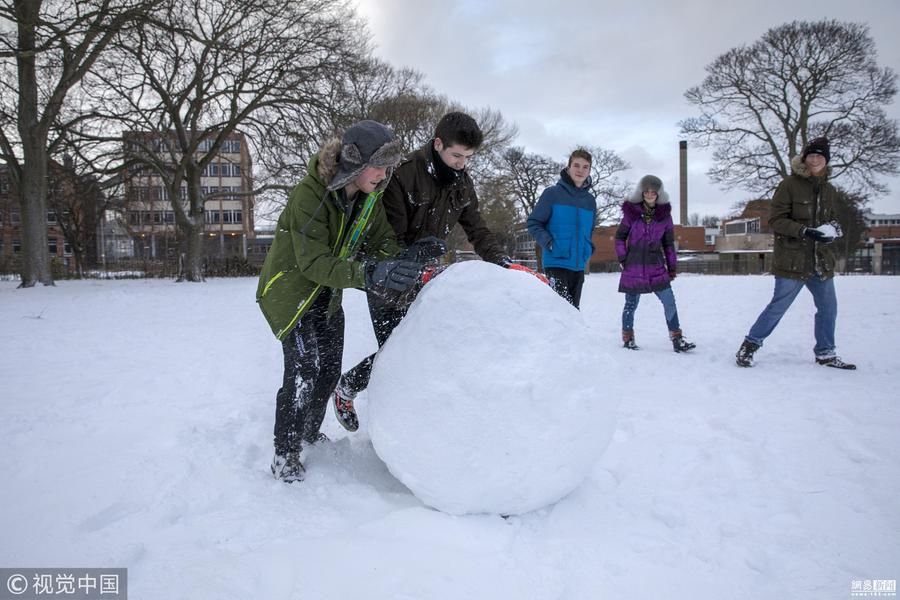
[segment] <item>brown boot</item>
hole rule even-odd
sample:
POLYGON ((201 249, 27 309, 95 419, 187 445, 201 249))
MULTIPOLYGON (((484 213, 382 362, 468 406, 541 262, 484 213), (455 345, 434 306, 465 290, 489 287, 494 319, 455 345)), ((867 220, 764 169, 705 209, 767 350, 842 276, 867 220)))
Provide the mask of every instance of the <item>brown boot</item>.
POLYGON ((637 350, 639 349, 635 342, 634 338, 634 334, 633 330, 623 330, 622 333, 623 347, 627 349, 633 350, 637 350))
POLYGON ((678 353, 690 351, 696 347, 696 344, 689 342, 684 338, 681 329, 677 329, 670 332, 670 336, 673 346, 674 351, 678 353))

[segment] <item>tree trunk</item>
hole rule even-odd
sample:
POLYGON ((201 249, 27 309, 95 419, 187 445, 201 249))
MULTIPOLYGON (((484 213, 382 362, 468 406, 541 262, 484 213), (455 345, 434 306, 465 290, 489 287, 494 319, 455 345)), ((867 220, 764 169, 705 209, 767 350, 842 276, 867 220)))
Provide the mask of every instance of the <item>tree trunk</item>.
POLYGON ((191 225, 184 230, 186 241, 186 253, 182 255, 182 259, 180 262, 180 271, 177 281, 200 282, 205 281, 203 274, 204 242, 203 227, 191 225))
POLYGON ((23 255, 20 287, 32 287, 38 282, 48 285, 53 285, 48 246, 46 219, 47 185, 47 173, 46 126, 39 122, 38 111, 38 90, 35 55, 35 39, 34 28, 41 2, 19 2, 17 8, 19 19, 18 27, 19 51, 17 56, 19 89, 18 108, 18 128, 22 143, 23 156, 21 178, 22 247, 23 255))

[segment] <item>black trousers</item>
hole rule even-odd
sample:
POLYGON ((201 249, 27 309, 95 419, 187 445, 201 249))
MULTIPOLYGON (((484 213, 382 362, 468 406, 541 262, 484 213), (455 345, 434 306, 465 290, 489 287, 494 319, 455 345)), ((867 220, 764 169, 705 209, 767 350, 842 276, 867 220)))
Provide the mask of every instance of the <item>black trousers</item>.
POLYGON ((327 312, 331 293, 327 291, 320 294, 308 311, 283 341, 284 367, 283 383, 277 394, 274 433, 274 445, 276 454, 300 451, 302 443, 311 444, 315 442, 325 415, 328 400, 340 377, 344 335, 344 315, 341 307, 328 319, 327 312))
MULTIPOLYGON (((370 315, 379 349, 381 348, 405 315, 408 309, 408 305, 400 306, 386 302, 374 294, 368 293, 367 299, 370 315)), ((341 376, 340 385, 343 391, 353 396, 367 388, 375 355, 374 353, 364 359, 350 370, 341 376)))
POLYGON ((579 308, 581 295, 584 281, 584 272, 571 270, 562 268, 545 268, 544 272, 551 280, 553 286, 557 293, 576 307, 579 308))

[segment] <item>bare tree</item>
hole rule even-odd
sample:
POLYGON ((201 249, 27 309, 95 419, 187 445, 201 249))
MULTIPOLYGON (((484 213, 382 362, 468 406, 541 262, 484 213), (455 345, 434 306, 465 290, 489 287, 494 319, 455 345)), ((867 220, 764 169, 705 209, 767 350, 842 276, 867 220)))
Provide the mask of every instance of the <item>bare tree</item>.
POLYGON ((527 153, 523 147, 510 147, 499 156, 494 167, 498 177, 507 180, 507 188, 519 207, 521 218, 526 218, 533 210, 544 189, 556 181, 564 165, 548 157, 533 153, 527 153))
POLYGON ((629 164, 612 151, 594 146, 589 146, 585 148, 592 155, 591 174, 591 191, 595 196, 597 200, 596 222, 601 223, 616 219, 622 202, 629 192, 629 184, 619 178, 619 174, 630 168, 629 164))
POLYGON ((9 0, 4 0, 0 8, 0 75, 0 155, 9 167, 10 176, 20 193, 22 204, 22 238, 23 256, 20 287, 32 287, 38 282, 52 286, 46 224, 48 180, 48 158, 53 152, 52 130, 56 126, 68 93, 85 75, 105 50, 116 33, 140 23, 155 0, 9 0), (15 24, 15 34, 5 26, 6 22, 15 24))
POLYGON ((74 271, 78 277, 83 277, 88 263, 96 267, 97 257, 97 233, 105 206, 105 198, 96 179, 89 174, 78 173, 72 160, 67 157, 63 164, 51 163, 47 202, 48 209, 55 214, 56 222, 72 252, 74 260, 74 271))
MULTIPOLYGON (((360 35, 360 24, 342 3, 332 0, 302 0, 286 3, 279 0, 171 0, 155 15, 156 25, 118 37, 115 55, 110 55, 94 72, 96 109, 111 107, 107 118, 116 120, 121 133, 129 132, 124 148, 126 169, 131 164, 149 170, 161 180, 173 208, 175 223, 186 242, 179 280, 203 281, 204 202, 214 196, 201 189, 200 176, 235 132, 245 132, 258 146, 274 139, 273 131, 292 135, 279 140, 302 140, 307 148, 329 122, 332 99, 326 91, 333 74, 358 61, 359 45, 351 42, 360 35)), ((94 132, 93 140, 108 143, 114 139, 94 132)))
POLYGON ((719 227, 721 220, 719 216, 706 215, 701 218, 700 223, 703 227, 708 228, 715 228, 719 227))
POLYGON ((833 21, 794 22, 770 29, 754 44, 732 49, 708 65, 705 81, 685 93, 687 100, 700 110, 700 116, 680 121, 681 131, 702 145, 714 147, 715 164, 707 174, 723 187, 740 186, 752 192, 770 193, 790 171, 790 162, 810 138, 826 134, 832 141, 831 169, 835 178, 841 177, 846 187, 858 190, 884 191, 877 176, 897 173, 900 150, 897 122, 887 118, 883 107, 891 102, 897 91, 895 72, 877 65, 875 46, 866 25, 833 21))

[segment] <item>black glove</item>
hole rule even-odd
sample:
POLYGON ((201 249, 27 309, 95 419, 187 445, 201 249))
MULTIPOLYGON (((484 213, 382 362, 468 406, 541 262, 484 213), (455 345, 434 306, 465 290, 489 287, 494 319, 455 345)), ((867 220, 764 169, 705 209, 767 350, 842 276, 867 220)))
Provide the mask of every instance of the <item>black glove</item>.
POLYGON ((399 255, 399 258, 415 262, 422 263, 439 258, 447 252, 447 244, 442 240, 433 236, 428 236, 414 242, 399 255))
POLYGON ((422 269, 422 265, 416 262, 400 259, 391 259, 383 261, 368 263, 365 270, 365 289, 382 295, 386 292, 396 292, 401 293, 410 289, 418 282, 422 269))
POLYGON ((825 234, 817 229, 808 227, 804 227, 802 231, 802 235, 820 243, 827 244, 832 242, 834 238, 825 234))

